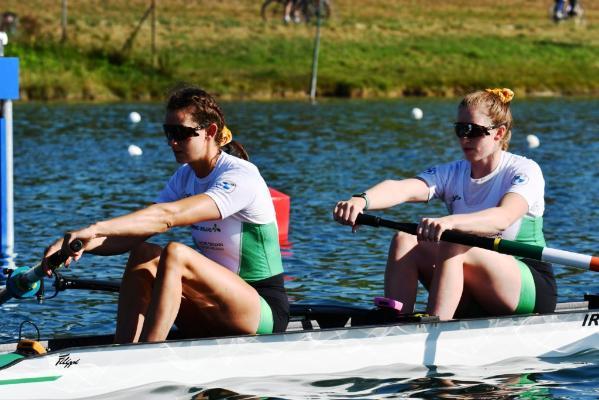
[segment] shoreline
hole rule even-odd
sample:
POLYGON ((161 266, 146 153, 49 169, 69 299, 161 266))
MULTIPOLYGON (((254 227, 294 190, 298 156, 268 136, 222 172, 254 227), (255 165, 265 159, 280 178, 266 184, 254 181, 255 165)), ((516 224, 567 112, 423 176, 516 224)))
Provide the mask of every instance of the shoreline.
MULTIPOLYGON (((23 100, 96 102, 101 101, 151 101, 163 99, 176 82, 190 81, 222 99, 241 100, 308 100, 316 27, 312 24, 284 24, 279 20, 263 21, 259 14, 259 4, 252 0, 216 3, 209 6, 177 0, 159 6, 154 42, 147 22, 134 31, 147 5, 145 0, 113 1, 109 11, 95 3, 69 2, 68 38, 63 41, 60 34, 60 3, 31 0, 28 7, 17 0, 5 0, 4 8, 14 10, 21 18, 17 30, 4 49, 6 57, 19 56, 21 65, 21 88, 23 100)), ((433 97, 454 98, 472 90, 490 87, 509 87, 521 97, 544 97, 599 96, 599 3, 585 2, 584 20, 577 24, 572 21, 556 24, 549 17, 546 0, 466 0, 462 2, 383 0, 334 0, 332 18, 322 25, 318 70, 318 98, 383 99, 433 97)))

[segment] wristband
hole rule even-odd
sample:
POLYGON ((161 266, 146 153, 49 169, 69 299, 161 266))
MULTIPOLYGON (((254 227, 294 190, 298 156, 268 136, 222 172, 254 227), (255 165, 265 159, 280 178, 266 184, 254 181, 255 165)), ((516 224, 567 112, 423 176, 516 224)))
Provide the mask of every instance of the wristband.
POLYGON ((368 210, 369 206, 369 200, 365 192, 364 192, 357 194, 353 194, 352 197, 359 197, 364 199, 365 201, 365 205, 364 210, 368 210))

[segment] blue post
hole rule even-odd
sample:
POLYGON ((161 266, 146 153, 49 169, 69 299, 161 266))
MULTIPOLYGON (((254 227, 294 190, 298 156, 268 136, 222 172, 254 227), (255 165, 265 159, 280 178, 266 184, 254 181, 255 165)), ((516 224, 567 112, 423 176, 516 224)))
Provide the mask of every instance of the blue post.
POLYGON ((0 37, 0 164, 0 269, 0 286, 4 284, 6 279, 4 272, 4 268, 14 268, 14 225, 13 202, 13 144, 12 109, 12 100, 19 98, 19 62, 18 58, 3 57, 3 46, 5 42, 0 37))

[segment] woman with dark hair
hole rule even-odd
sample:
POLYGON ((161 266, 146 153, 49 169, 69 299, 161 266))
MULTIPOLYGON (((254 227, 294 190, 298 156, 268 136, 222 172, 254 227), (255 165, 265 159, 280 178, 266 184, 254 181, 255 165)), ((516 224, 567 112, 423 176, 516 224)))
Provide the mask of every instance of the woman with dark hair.
POLYGON ((120 292, 115 343, 165 340, 173 324, 185 335, 190 337, 281 332, 287 328, 289 306, 283 282, 283 272, 274 207, 266 184, 256 167, 246 160, 248 155, 240 144, 232 140, 232 134, 226 126, 222 111, 212 96, 199 88, 185 87, 174 92, 167 101, 164 132, 177 162, 183 165, 174 173, 152 206, 123 216, 95 223, 85 228, 70 232, 47 249, 45 257, 61 248, 77 260, 85 252, 102 255, 109 255, 130 252, 120 292), (163 248, 146 240, 175 226, 190 226, 195 248, 171 241, 163 248), (83 249, 74 254, 68 246, 76 239, 83 241, 83 249), (226 153, 227 149, 239 157, 226 153))

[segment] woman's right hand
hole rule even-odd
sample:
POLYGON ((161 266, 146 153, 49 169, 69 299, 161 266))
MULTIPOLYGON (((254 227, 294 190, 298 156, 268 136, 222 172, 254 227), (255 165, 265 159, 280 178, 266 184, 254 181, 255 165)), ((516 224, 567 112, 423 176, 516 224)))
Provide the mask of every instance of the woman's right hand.
POLYGON ((355 223, 358 216, 364 209, 366 205, 365 199, 361 197, 353 197, 348 200, 344 201, 339 201, 336 205, 333 211, 333 216, 334 220, 343 225, 348 225, 352 226, 352 232, 357 231, 358 227, 355 223))
POLYGON ((55 241, 55 242, 46 248, 42 261, 42 265, 46 274, 51 277, 52 272, 47 263, 48 257, 60 250, 65 254, 70 255, 65 262, 65 267, 68 267, 73 260, 77 261, 82 256, 87 244, 95 237, 90 227, 75 231, 66 233, 64 237, 55 241), (76 252, 73 251, 70 246, 74 240, 80 240, 83 244, 82 248, 76 252))

